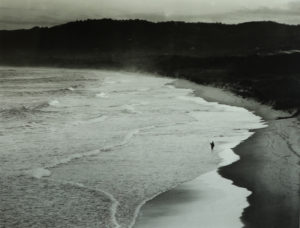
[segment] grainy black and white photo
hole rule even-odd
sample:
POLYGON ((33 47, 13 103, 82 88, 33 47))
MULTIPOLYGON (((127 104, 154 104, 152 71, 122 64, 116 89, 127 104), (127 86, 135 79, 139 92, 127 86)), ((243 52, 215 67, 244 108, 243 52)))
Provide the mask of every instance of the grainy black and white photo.
POLYGON ((300 0, 67 0, 0 0, 0 228, 300 228, 300 0))

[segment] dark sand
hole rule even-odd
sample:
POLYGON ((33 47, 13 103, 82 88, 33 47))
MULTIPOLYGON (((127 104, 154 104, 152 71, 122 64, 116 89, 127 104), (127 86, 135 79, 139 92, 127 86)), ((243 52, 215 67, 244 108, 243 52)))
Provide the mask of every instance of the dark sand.
POLYGON ((300 126, 299 119, 296 118, 277 120, 277 117, 289 115, 286 113, 276 111, 269 107, 251 100, 247 100, 236 96, 229 92, 211 87, 200 86, 189 82, 182 82, 181 80, 174 83, 176 87, 192 88, 195 90, 195 94, 209 101, 215 101, 225 104, 243 107, 263 117, 269 126, 267 128, 256 130, 254 135, 239 145, 233 150, 242 158, 234 164, 222 168, 219 172, 224 177, 233 180, 235 185, 246 188, 253 193, 248 198, 250 206, 246 208, 241 218, 244 223, 246 228, 299 228, 300 196, 300 126))
POLYGON ((300 175, 299 158, 293 152, 289 146, 289 142, 282 138, 280 128, 276 128, 278 123, 269 121, 269 128, 257 130, 255 134, 249 139, 234 149, 235 153, 241 156, 241 160, 229 166, 225 167, 220 170, 220 174, 225 177, 234 181, 234 184, 248 189, 254 193, 247 198, 251 206, 246 208, 243 214, 242 219, 246 227, 265 228, 299 228, 299 200, 300 196, 299 187, 299 179, 300 175))

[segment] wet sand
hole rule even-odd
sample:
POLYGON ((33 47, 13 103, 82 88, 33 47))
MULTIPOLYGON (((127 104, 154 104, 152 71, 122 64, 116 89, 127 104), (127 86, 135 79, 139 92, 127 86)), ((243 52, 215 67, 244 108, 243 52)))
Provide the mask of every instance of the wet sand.
POLYGON ((280 121, 269 121, 269 128, 257 130, 256 134, 233 150, 241 156, 241 160, 229 166, 225 167, 220 170, 220 174, 225 177, 233 180, 236 185, 247 188, 254 193, 247 198, 251 206, 244 211, 242 219, 246 227, 253 227, 258 228, 262 227, 283 228, 299 228, 299 200, 300 196, 299 187, 300 170, 299 163, 299 155, 296 155, 289 146, 289 140, 282 138, 282 129, 277 125, 285 126, 290 129, 288 124, 292 122, 291 120, 279 120, 283 123, 277 123, 280 121))
POLYGON ((216 101, 225 104, 234 105, 246 108, 261 116, 267 121, 268 127, 263 129, 255 130, 255 134, 234 149, 235 153, 242 158, 234 164, 221 168, 219 172, 224 177, 233 180, 235 185, 246 188, 252 192, 248 199, 250 206, 246 208, 241 218, 244 223, 246 228, 299 228, 300 194, 300 126, 299 119, 295 118, 277 120, 277 117, 286 116, 289 114, 273 110, 267 106, 259 104, 257 102, 237 97, 230 93, 219 89, 210 88, 193 84, 188 82, 177 82, 177 86, 182 87, 187 87, 195 89, 195 94, 209 101, 216 101))
MULTIPOLYGON (((146 203, 141 210, 140 215, 134 227, 137 228, 151 228, 155 227, 162 228, 179 228, 183 227, 194 228, 227 228, 242 227, 243 225, 239 218, 244 208, 248 206, 246 199, 251 193, 246 189, 237 187, 229 180, 219 175, 218 169, 204 174, 193 180, 180 185, 173 189, 160 195, 152 200, 146 203)), ((222 160, 220 166, 230 164, 240 158, 230 149, 222 149, 213 152, 218 153, 222 160)), ((226 147, 233 147, 237 144, 231 144, 226 147)))

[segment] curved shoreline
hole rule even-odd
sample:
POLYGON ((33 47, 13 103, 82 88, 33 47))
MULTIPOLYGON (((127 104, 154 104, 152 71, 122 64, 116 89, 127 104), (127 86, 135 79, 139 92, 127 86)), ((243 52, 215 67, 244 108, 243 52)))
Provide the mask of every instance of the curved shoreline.
MULTIPOLYGON (((190 94, 192 91, 191 87, 195 86, 194 93, 199 95, 209 101, 216 101, 246 108, 254 111, 267 120, 270 126, 266 129, 255 131, 258 133, 238 146, 235 151, 241 155, 241 160, 231 165, 224 167, 221 172, 224 175, 233 180, 235 184, 250 189, 253 193, 249 198, 250 206, 245 212, 243 216, 243 220, 247 227, 276 227, 274 224, 280 224, 278 227, 297 227, 299 207, 299 183, 300 177, 299 160, 297 142, 300 142, 297 138, 295 140, 291 137, 299 135, 300 124, 294 119, 287 119, 277 120, 278 112, 276 112, 269 107, 252 102, 253 106, 249 105, 250 101, 233 96, 235 100, 226 100, 228 97, 220 95, 222 90, 209 87, 209 90, 201 90, 202 86, 191 84, 187 84, 190 94), (206 92, 212 92, 212 90, 216 90, 217 96, 206 92), (274 141, 280 143, 274 145, 274 141), (275 204, 274 208, 270 209, 275 204), (274 220, 275 217, 278 221, 274 220)), ((180 152, 176 155, 182 155, 186 156, 182 151, 183 148, 177 148, 187 141, 182 135, 183 129, 179 120, 178 138, 169 138, 168 142, 178 143, 173 150, 169 150, 173 145, 167 144, 164 149, 166 149, 166 156, 162 159, 162 155, 159 153, 147 162, 143 162, 145 157, 139 155, 139 151, 145 152, 146 147, 154 147, 152 142, 142 147, 134 153, 129 153, 131 160, 127 160, 124 164, 125 169, 121 170, 118 166, 113 166, 111 162, 114 157, 120 153, 111 151, 108 153, 103 153, 103 157, 97 159, 94 157, 86 163, 76 160, 67 165, 55 169, 54 175, 57 180, 74 180, 75 183, 83 183, 90 187, 102 189, 114 195, 123 204, 122 213, 116 214, 115 218, 122 222, 126 228, 131 220, 134 210, 134 206, 139 204, 135 201, 138 195, 142 200, 156 193, 156 192, 172 187, 174 182, 181 184, 183 179, 187 181, 192 177, 198 176, 198 173, 187 173, 189 178, 181 176, 181 179, 176 179, 181 172, 177 172, 181 164, 181 160, 176 161, 176 166, 170 168, 168 174, 165 161, 169 162, 172 157, 169 153, 175 151, 180 152), (148 166, 148 171, 153 171, 153 179, 140 186, 148 175, 139 171, 146 169, 149 161, 153 161, 154 166, 148 166), (109 184, 111 179, 116 183, 122 183, 119 181, 127 178, 127 182, 120 186, 125 191, 118 191, 121 189, 109 184), (160 183, 162 188, 151 189, 157 179, 167 173, 160 183), (131 170, 126 173, 124 171, 132 167, 132 162, 142 161, 136 168, 131 170), (133 186, 148 190, 148 192, 143 191, 132 194, 133 186), (173 183, 167 182, 173 174, 173 183), (94 178, 94 183, 89 182, 91 177, 94 178), (160 157, 161 163, 156 162, 160 157), (102 175, 96 175, 98 171, 102 175), (140 161, 135 159, 140 157, 140 161), (108 183, 105 187, 103 183, 108 183), (125 198, 130 195, 130 199, 125 198), (130 219, 125 221, 125 217, 130 219), (121 176, 125 173, 127 176, 121 176), (183 141, 178 141, 183 138, 183 141)), ((55 200, 57 196, 62 197, 62 200, 68 200, 68 195, 71 191, 65 191, 64 186, 56 185, 51 186, 51 194, 44 195, 45 191, 40 186, 45 186, 46 178, 42 178, 33 191, 23 195, 24 191, 17 186, 23 185, 31 189, 32 187, 31 181, 27 180, 18 180, 16 175, 16 182, 5 181, 5 187, 11 197, 4 197, 8 200, 6 206, 17 206, 18 197, 32 203, 39 202, 39 200, 32 201, 32 196, 45 198, 50 197, 55 200)), ((96 202, 87 188, 86 199, 80 193, 83 189, 76 188, 75 195, 81 196, 78 198, 74 197, 74 203, 78 202, 78 199, 85 200, 91 206, 102 203, 101 200, 106 204, 110 203, 106 196, 101 196, 96 202)), ((137 131, 133 130, 142 127, 138 125, 133 129, 130 121, 127 130, 131 130, 128 135, 124 134, 126 143, 128 137, 138 145, 144 144, 148 141, 138 137, 130 137, 137 131)), ((165 94, 170 95, 171 91, 164 86, 155 82, 153 86, 162 92, 162 96, 157 98, 159 105, 165 94)), ((200 153, 195 153, 197 154, 190 157, 190 163, 186 163, 188 170, 192 170, 200 166, 193 161, 199 161, 200 153)), ((165 144, 160 140, 160 129, 155 131, 156 135, 152 132, 151 137, 156 139, 158 147, 151 151, 154 153, 161 150, 160 146, 165 144)), ((194 152, 199 151, 199 134, 193 134, 194 145, 189 151, 194 152)), ((119 106, 122 113, 125 109, 126 116, 131 113, 134 117, 134 123, 136 123, 136 115, 129 105, 130 112, 128 113, 128 106, 119 106)), ((216 121, 224 114, 221 109, 222 114, 213 118, 213 122, 206 121, 203 126, 217 126, 216 121)), ((208 141, 202 144, 205 145, 201 148, 207 151, 201 155, 206 155, 206 158, 212 157, 210 153, 208 141)), ((180 107, 183 114, 186 115, 189 108, 184 107, 186 101, 173 106, 175 108, 180 107)), ((186 128, 189 132, 191 126, 195 126, 198 124, 192 124, 194 116, 190 114, 189 118, 183 118, 192 125, 186 128)), ((214 169, 218 160, 216 156, 209 162, 209 168, 214 169)), ((46 208, 50 205, 42 205, 46 200, 41 200, 41 204, 37 208, 46 208)), ((173 93, 171 97, 181 98, 180 93, 173 93)), ((162 113, 166 115, 166 121, 171 117, 168 115, 174 111, 162 113)), ((34 218, 33 214, 26 214, 30 219, 26 219, 27 222, 34 218)), ((130 148, 123 148, 122 152, 135 151, 130 148)), ((90 127, 90 119, 94 119, 94 115, 88 117, 87 122, 90 127)), ((235 109, 226 120, 230 122, 235 109)), ((157 116, 160 121, 162 117, 161 113, 157 111, 157 116)), ((151 125, 147 123, 145 128, 153 130, 151 125)), ((104 89, 98 90, 93 93, 93 97, 104 89)), ((97 124, 102 125, 101 119, 97 118, 97 124)), ((121 81, 116 85, 122 85, 128 81, 121 81)), ((132 100, 131 105, 136 105, 136 100, 132 100)), ((141 123, 145 123, 145 119, 140 118, 141 123)), ((126 95, 129 91, 121 89, 126 95)), ((31 205, 24 202, 22 206, 31 205)), ((149 86, 149 82, 146 80, 145 85, 149 86)), ((169 99, 166 99, 166 104, 169 104, 169 99)), ((129 123, 124 120, 119 123, 129 123)), ((118 161, 124 161, 121 156, 118 161)), ((26 206, 20 209, 26 211, 26 206)), ((66 220, 69 224, 73 220, 66 220)), ((153 96, 147 94, 146 98, 153 96)), ((58 221, 52 216, 53 221, 58 221)), ((89 219, 85 221, 97 221, 89 219)), ((75 126, 71 121, 72 128, 75 126)), ((200 168, 198 172, 204 171, 200 168)), ((159 123, 153 126, 160 126, 159 123)), ((194 111, 198 111, 198 106, 194 111)), ((173 126, 173 121, 169 126, 173 126)), ((206 140, 210 140, 212 135, 206 140)), ((82 210, 78 210, 80 215, 82 210)), ((154 115, 151 111, 150 116, 154 115)), ((99 219, 98 214, 95 218, 99 219)), ((78 220, 79 224, 83 221, 78 220)), ((87 96, 88 100, 92 98, 87 96)), ((85 149, 81 151, 90 151, 85 149)), ((18 210, 9 210, 13 212, 18 210)), ((72 132, 80 132, 78 131, 69 131, 72 132)), ((180 83, 182 87, 182 79, 180 83)), ((125 130, 123 133, 129 132, 125 130)), ((38 222, 43 220, 35 220, 38 222)), ((126 90, 126 85, 123 86, 126 90)), ((184 97, 187 94, 183 93, 184 97)), ((212 117, 210 112, 209 117, 212 117)), ((224 122, 224 119, 219 119, 224 122)), ((227 131, 224 131, 225 136, 227 131)), ((123 140, 123 137, 118 138, 123 140)), ((9 217, 14 219, 14 216, 9 217)), ((70 219, 73 213, 71 213, 70 219)), ((61 206, 61 204, 56 205, 61 206)))
POLYGON ((280 143, 279 147, 282 151, 282 155, 275 155, 267 145, 269 142, 264 141, 266 134, 275 134, 271 137, 277 138, 276 133, 271 130, 274 125, 271 123, 269 129, 263 129, 255 130, 256 133, 248 140, 238 146, 233 150, 243 158, 236 163, 220 169, 220 175, 226 178, 230 178, 236 185, 250 189, 253 193, 247 198, 250 206, 245 209, 242 218, 246 228, 252 228, 269 227, 280 228, 284 227, 289 228, 299 228, 299 205, 300 201, 299 182, 299 164, 297 170, 296 158, 288 148, 284 141, 280 143), (295 159, 294 166, 289 162, 295 159), (290 157, 290 161, 286 161, 286 157, 290 157))
POLYGON ((221 166, 215 170, 202 175, 193 180, 177 186, 175 188, 161 194, 156 195, 145 204, 141 211, 142 215, 137 220, 134 227, 138 228, 165 227, 167 228, 182 227, 183 224, 188 225, 189 228, 204 227, 225 228, 242 227, 243 225, 238 217, 246 206, 250 204, 244 199, 252 193, 244 188, 234 186, 232 181, 224 178, 219 173, 219 169, 223 167, 222 165, 228 165, 226 159, 227 156, 234 156, 236 160, 230 161, 230 163, 238 160, 240 158, 230 149, 226 149, 219 152, 220 157, 225 160, 220 163, 221 166), (223 208, 223 204, 230 205, 230 203, 233 203, 237 206, 229 212, 223 208), (157 215, 152 217, 154 213, 157 215))
POLYGON ((299 228, 300 202, 300 161, 299 157, 300 153, 300 125, 299 118, 277 119, 281 116, 288 116, 285 112, 273 110, 270 106, 264 105, 250 99, 245 99, 218 88, 210 87, 210 90, 206 90, 207 86, 198 85, 187 81, 184 84, 175 82, 176 86, 184 88, 193 88, 196 94, 209 101, 216 101, 220 103, 243 107, 261 116, 267 121, 268 127, 266 128, 254 130, 255 134, 235 148, 234 152, 242 158, 234 164, 224 167, 220 170, 220 174, 225 177, 233 180, 234 184, 249 189, 253 193, 248 197, 249 207, 244 212, 241 218, 245 225, 245 228, 263 228, 267 227, 278 228, 299 228))
MULTIPOLYGON (((229 141, 224 142, 224 138, 220 138, 216 139, 219 149, 213 153, 217 153, 221 160, 215 170, 201 175, 193 180, 178 185, 174 188, 161 194, 156 195, 150 199, 145 201, 142 207, 140 216, 133 227, 141 228, 162 227, 182 227, 185 223, 189 228, 200 227, 218 227, 222 228, 226 227, 231 228, 244 226, 239 219, 244 209, 249 205, 246 199, 251 193, 247 188, 235 186, 231 180, 223 177, 220 173, 220 169, 238 161, 241 158, 232 150, 238 145, 251 136, 254 133, 243 128, 238 134, 225 136, 229 141), (224 210, 224 206, 229 207, 235 205, 228 210, 224 210), (234 142, 230 142, 234 137, 234 142), (177 199, 171 199, 175 197, 177 199), (186 201, 181 199, 187 199, 186 201)), ((266 127, 260 120, 256 126, 248 125, 249 129, 266 127)), ((184 88, 192 89, 189 86, 184 88)))

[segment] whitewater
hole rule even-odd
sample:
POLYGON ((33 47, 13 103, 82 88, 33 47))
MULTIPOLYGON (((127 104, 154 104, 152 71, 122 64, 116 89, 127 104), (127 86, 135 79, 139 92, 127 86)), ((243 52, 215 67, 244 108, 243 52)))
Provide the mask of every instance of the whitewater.
POLYGON ((0 67, 0 185, 0 227, 125 227, 234 227, 243 227, 239 218, 244 208, 248 206, 246 198, 251 192, 233 185, 231 181, 223 178, 217 173, 217 168, 231 163, 239 158, 230 150, 252 134, 249 130, 264 127, 261 118, 242 108, 218 104, 193 96, 192 89, 181 89, 173 86, 174 79, 137 73, 90 70, 0 67), (214 140, 217 148, 211 152, 209 143, 214 140))

